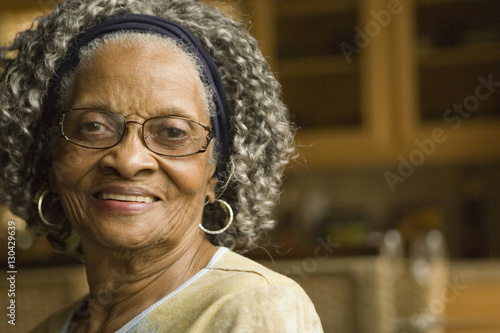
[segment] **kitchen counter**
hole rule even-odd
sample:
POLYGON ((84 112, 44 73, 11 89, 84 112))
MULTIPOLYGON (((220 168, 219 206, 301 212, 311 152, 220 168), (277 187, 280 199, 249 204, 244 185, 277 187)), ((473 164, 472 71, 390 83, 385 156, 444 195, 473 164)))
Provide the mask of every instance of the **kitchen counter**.
POLYGON ((446 301, 446 333, 496 333, 500 332, 500 258, 496 259, 456 260, 451 262, 449 274, 449 285, 447 289, 446 301))

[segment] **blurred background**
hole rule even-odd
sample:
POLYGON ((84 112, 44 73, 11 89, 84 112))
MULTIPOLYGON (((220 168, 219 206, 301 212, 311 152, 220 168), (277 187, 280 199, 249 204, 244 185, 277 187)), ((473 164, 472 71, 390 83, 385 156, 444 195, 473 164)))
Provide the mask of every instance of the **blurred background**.
MULTIPOLYGON (((210 2, 250 27, 283 87, 283 97, 298 128, 296 140, 302 156, 287 169, 285 185, 280 205, 276 209, 277 229, 269 235, 263 247, 247 255, 298 280, 310 294, 321 316, 326 332, 500 332, 500 141, 500 1, 493 0, 232 0, 210 2)), ((2 208, 0 238, 4 245, 8 220, 16 220, 19 267, 26 267, 26 275, 46 269, 72 270, 69 275, 82 273, 77 263, 52 252, 44 240, 33 237, 20 220, 2 208)), ((28 27, 33 18, 49 12, 56 0, 3 0, 0 4, 0 44, 8 43, 18 30, 28 27)), ((3 244, 0 256, 6 264, 7 250, 3 244)))

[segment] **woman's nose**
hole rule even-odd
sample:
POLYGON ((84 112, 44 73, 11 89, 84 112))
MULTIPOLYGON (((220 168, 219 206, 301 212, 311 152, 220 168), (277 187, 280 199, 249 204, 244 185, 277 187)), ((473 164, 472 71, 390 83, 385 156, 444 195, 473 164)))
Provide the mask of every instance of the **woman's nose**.
POLYGON ((129 123, 123 138, 117 145, 111 148, 107 149, 105 156, 101 159, 100 164, 102 168, 115 170, 119 175, 125 178, 132 178, 140 174, 145 173, 152 172, 158 169, 158 162, 154 155, 145 145, 142 138, 142 126, 137 123, 129 123))

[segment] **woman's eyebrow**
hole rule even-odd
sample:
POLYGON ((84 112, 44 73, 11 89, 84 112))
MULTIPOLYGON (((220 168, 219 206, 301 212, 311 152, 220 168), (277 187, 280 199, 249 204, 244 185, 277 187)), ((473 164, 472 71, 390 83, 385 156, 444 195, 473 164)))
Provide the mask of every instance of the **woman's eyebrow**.
POLYGON ((166 116, 176 116, 183 117, 191 119, 199 121, 198 120, 199 116, 197 112, 187 110, 183 108, 181 108, 174 106, 169 106, 171 107, 166 107, 158 109, 157 113, 159 117, 166 116))
POLYGON ((177 107, 163 107, 155 109, 146 107, 142 108, 134 108, 132 109, 116 107, 112 107, 109 103, 97 101, 92 101, 90 102, 76 103, 69 109, 94 109, 113 112, 118 113, 135 113, 140 115, 142 113, 146 113, 153 117, 173 116, 177 116, 188 117, 193 114, 181 108, 177 107))

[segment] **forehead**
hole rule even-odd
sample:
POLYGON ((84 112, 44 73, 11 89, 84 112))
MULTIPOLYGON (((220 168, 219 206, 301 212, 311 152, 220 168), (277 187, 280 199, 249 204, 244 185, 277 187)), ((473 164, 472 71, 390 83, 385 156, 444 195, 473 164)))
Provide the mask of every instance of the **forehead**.
POLYGON ((88 53, 76 70, 73 82, 70 87, 69 107, 99 107, 128 116, 148 117, 173 114, 205 121, 208 117, 208 110, 203 87, 198 70, 189 56, 180 48, 170 43, 157 42, 145 39, 136 38, 132 40, 114 40, 106 42, 88 53))

